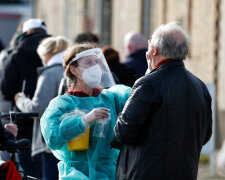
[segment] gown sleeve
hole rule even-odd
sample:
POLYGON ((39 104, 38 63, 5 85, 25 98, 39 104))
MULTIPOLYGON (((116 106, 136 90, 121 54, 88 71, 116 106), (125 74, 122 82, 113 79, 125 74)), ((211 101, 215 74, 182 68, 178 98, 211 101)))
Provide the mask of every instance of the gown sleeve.
POLYGON ((66 116, 66 117, 62 119, 63 115, 66 113, 68 113, 73 109, 77 107, 76 104, 70 105, 72 104, 65 100, 64 101, 64 97, 69 95, 64 95, 53 99, 50 103, 48 107, 41 118, 41 130, 46 143, 50 149, 57 150, 55 149, 60 149, 63 145, 75 137, 84 132, 85 132, 85 128, 82 122, 81 117, 80 115, 74 115, 66 116))
POLYGON ((114 96, 115 105, 117 113, 118 114, 122 111, 124 107, 126 102, 130 95, 131 89, 130 87, 123 85, 118 85, 114 86, 109 89, 114 95, 113 98, 114 96))

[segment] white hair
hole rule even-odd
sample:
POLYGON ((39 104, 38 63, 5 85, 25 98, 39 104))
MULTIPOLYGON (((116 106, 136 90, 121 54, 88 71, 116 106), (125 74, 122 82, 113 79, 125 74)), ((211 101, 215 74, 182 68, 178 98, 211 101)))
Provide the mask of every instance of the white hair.
POLYGON ((184 29, 180 26, 174 21, 171 22, 167 24, 164 24, 157 28, 153 33, 151 41, 151 45, 156 47, 158 48, 158 52, 162 55, 173 59, 185 59, 188 53, 189 46, 188 48, 189 40, 189 38, 187 34, 184 29))
POLYGON ((141 34, 136 32, 128 32, 125 36, 124 38, 124 42, 125 46, 131 45, 139 48, 147 48, 147 41, 145 37, 141 34))

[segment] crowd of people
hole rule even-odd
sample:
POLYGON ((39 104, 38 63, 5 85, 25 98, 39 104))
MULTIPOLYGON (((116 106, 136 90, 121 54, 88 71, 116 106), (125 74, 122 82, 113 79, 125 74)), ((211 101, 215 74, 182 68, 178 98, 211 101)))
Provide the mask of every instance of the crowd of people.
POLYGON ((81 33, 74 40, 73 46, 64 36, 52 36, 47 33, 47 27, 44 21, 40 19, 30 19, 25 21, 14 39, 14 43, 0 60, 1 75, 0 84, 0 112, 6 112, 13 110, 23 112, 39 112, 39 117, 35 119, 31 118, 20 119, 14 124, 9 124, 4 127, 0 121, 0 145, 5 146, 14 146, 19 147, 28 146, 29 139, 32 145, 24 151, 19 153, 19 163, 27 174, 44 180, 63 179, 86 179, 95 180, 100 179, 121 180, 152 179, 156 180, 169 179, 195 180, 197 176, 199 159, 202 146, 209 141, 212 131, 212 121, 211 98, 206 86, 202 81, 186 69, 183 61, 186 59, 189 49, 189 37, 185 30, 175 22, 161 25, 156 29, 148 41, 142 34, 135 32, 128 32, 124 38, 124 43, 126 51, 126 58, 122 61, 118 50, 110 45, 99 46, 99 37, 92 33, 81 33), (71 142, 77 142, 87 136, 87 146, 71 149, 71 142), (7 107, 2 104, 6 102, 10 103, 7 107))

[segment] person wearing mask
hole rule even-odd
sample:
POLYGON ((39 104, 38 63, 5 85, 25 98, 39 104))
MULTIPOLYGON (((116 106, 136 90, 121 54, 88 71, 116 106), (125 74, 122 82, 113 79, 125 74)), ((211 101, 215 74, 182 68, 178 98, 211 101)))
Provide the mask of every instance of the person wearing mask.
MULTIPOLYGON (((25 96, 24 94, 18 93, 15 96, 15 102, 17 107, 23 112, 38 112, 40 117, 41 116, 51 100, 52 99, 57 96, 58 92, 58 88, 61 80, 63 76, 64 69, 62 65, 63 61, 63 55, 68 46, 68 40, 62 36, 57 36, 55 37, 49 37, 43 40, 38 47, 37 51, 42 60, 44 67, 39 68, 38 71, 39 76, 36 89, 33 98, 31 99, 25 96)), ((53 155, 44 142, 43 143, 40 127, 40 119, 36 119, 34 122, 32 144, 32 157, 42 152, 43 158, 43 179, 47 180, 58 179, 57 160, 53 155)))
POLYGON ((145 74, 146 71, 148 66, 147 67, 146 56, 145 56, 147 49, 147 41, 145 37, 142 34, 134 32, 129 32, 125 35, 124 40, 124 44, 125 50, 127 54, 127 57, 126 57, 124 62, 125 66, 134 70, 137 78, 140 77, 145 74))
MULTIPOLYGON (((99 37, 97 35, 90 32, 81 32, 83 33, 79 33, 74 39, 74 44, 90 43, 93 43, 97 45, 99 44, 99 37)), ((66 77, 64 77, 61 81, 58 92, 58 95, 63 95, 66 91, 67 93, 68 88, 67 90, 66 79, 66 77)))
POLYGON ((56 157, 60 161, 58 165, 60 179, 88 179, 92 180, 101 179, 115 179, 116 162, 118 157, 118 150, 110 148, 110 142, 113 137, 113 129, 118 115, 124 106, 130 92, 130 88, 123 85, 117 85, 116 86, 101 49, 90 43, 84 43, 86 44, 75 45, 67 50, 64 57, 64 62, 65 74, 67 78, 68 93, 57 97, 52 100, 42 116, 41 121, 41 130, 46 143, 56 157), (89 131, 89 140, 88 147, 84 148, 74 149, 68 148, 68 144, 72 139, 76 140, 84 136, 84 132, 89 131))
MULTIPOLYGON (((17 45, 13 50, 6 62, 3 74, 1 78, 0 85, 1 91, 4 99, 14 102, 14 97, 16 93, 20 92, 24 89, 23 93, 32 98, 34 94, 36 88, 37 78, 37 67, 43 66, 40 58, 37 52, 37 48, 41 40, 50 36, 46 33, 47 28, 44 21, 40 19, 29 19, 23 23, 22 32, 17 45)), ((40 169, 41 165, 41 159, 37 156, 33 159, 31 156, 31 149, 23 151, 19 155, 19 160, 23 169, 30 175, 35 177, 40 178, 41 173, 40 169)), ((18 134, 18 138, 32 139, 33 119, 31 118, 23 118, 16 122, 19 130, 18 134)), ((14 110, 18 110, 14 105, 14 110)))
POLYGON ((114 144, 118 144, 121 150, 117 166, 117 180, 127 179, 131 180, 142 179, 150 179, 159 180, 163 179, 174 180, 196 180, 198 171, 199 159, 202 146, 208 142, 212 133, 212 120, 211 97, 205 84, 185 68, 183 60, 185 59, 188 53, 188 36, 184 29, 175 22, 162 25, 155 30, 149 42, 149 47, 146 55, 149 68, 151 72, 135 82, 130 96, 120 116, 118 117, 114 132, 115 135, 114 144))

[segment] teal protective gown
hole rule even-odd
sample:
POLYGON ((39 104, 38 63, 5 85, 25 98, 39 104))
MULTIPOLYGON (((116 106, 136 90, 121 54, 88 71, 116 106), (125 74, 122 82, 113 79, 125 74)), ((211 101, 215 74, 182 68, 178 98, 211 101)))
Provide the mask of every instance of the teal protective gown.
POLYGON ((118 115, 122 110, 129 96, 131 88, 121 85, 116 85, 110 88, 102 90, 100 94, 96 97, 78 97, 71 95, 65 95, 59 96, 53 99, 44 113, 41 119, 41 130, 47 144, 54 154, 60 161, 58 165, 60 179, 73 180, 88 180, 108 179, 112 180, 115 179, 116 169, 116 164, 118 156, 118 150, 111 148, 110 143, 114 135, 114 126, 118 115), (81 120, 81 116, 77 115, 72 116, 68 116, 61 121, 62 117, 65 113, 69 113, 75 109, 87 110, 89 111, 98 107, 104 107, 110 110, 111 117, 110 126, 107 132, 106 137, 102 138, 93 136, 94 125, 90 126, 89 148, 88 150, 74 151, 69 151, 67 144, 73 138, 85 132, 85 128, 81 120))

